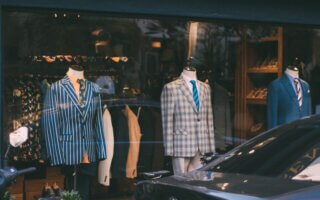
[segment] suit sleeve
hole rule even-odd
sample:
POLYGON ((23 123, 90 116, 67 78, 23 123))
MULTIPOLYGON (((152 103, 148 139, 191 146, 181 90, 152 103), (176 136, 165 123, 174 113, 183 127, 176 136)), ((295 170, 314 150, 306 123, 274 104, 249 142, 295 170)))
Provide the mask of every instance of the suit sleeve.
POLYGON ((96 129, 97 145, 98 147, 97 151, 98 159, 101 160, 106 158, 106 147, 104 133, 103 122, 102 111, 101 98, 99 93, 97 97, 97 110, 96 115, 97 113, 96 122, 96 129))
POLYGON ((269 85, 268 89, 267 100, 267 116, 268 130, 277 126, 278 116, 278 93, 277 88, 274 82, 273 82, 269 85))
POLYGON ((173 139, 174 125, 173 121, 174 117, 174 100, 172 92, 167 86, 165 86, 162 91, 161 96, 161 110, 162 116, 163 136, 163 141, 165 153, 166 156, 173 156, 173 139))
POLYGON ((48 156, 50 157, 52 166, 53 165, 57 165, 64 164, 64 158, 62 154, 62 151, 59 138, 59 134, 60 120, 57 106, 58 104, 57 100, 56 91, 52 86, 47 92, 45 97, 44 104, 44 108, 42 117, 42 121, 43 131, 44 133, 48 156))
POLYGON ((211 94, 211 90, 209 85, 207 85, 207 100, 205 101, 207 104, 207 121, 209 133, 210 139, 210 145, 212 152, 215 152, 215 148, 214 131, 213 113, 212 107, 211 94))

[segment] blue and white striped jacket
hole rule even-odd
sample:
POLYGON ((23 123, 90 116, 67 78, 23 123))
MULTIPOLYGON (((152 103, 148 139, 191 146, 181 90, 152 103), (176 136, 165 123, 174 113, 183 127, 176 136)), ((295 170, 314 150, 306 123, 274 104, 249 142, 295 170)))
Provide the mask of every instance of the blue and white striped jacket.
POLYGON ((80 107, 77 96, 68 76, 65 76, 64 78, 52 84, 46 95, 44 103, 44 110, 42 118, 42 125, 45 138, 48 156, 50 157, 52 165, 58 165, 62 164, 71 165, 80 164, 84 157, 85 152, 87 152, 90 162, 92 162, 106 158, 106 152, 103 128, 101 100, 99 92, 99 87, 95 84, 89 81, 85 80, 85 99, 83 108, 80 107))

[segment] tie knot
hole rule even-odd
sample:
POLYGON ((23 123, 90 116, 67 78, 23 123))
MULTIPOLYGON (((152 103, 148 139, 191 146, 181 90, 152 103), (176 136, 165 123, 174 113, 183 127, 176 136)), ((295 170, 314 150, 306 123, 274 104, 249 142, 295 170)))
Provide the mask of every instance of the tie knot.
POLYGON ((196 81, 195 80, 191 80, 190 82, 194 87, 196 85, 196 81))
POLYGON ((84 80, 82 79, 77 79, 77 84, 78 82, 81 87, 84 83, 84 80))
POLYGON ((299 81, 299 79, 298 78, 294 78, 294 82, 297 84, 299 81))

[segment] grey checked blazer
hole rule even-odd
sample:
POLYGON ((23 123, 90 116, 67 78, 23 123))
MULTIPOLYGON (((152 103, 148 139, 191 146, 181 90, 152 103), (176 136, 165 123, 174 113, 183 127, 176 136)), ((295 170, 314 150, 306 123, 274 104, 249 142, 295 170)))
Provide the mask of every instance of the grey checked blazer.
POLYGON ((95 84, 89 81, 85 80, 85 93, 84 108, 80 107, 76 93, 67 75, 62 79, 52 84, 46 94, 42 119, 42 123, 48 154, 51 160, 51 165, 57 165, 61 164, 72 165, 80 164, 82 161, 86 151, 88 155, 89 161, 92 162, 106 158, 106 152, 103 128, 101 101, 99 93, 99 87, 95 84))
POLYGON ((196 112, 196 107, 191 93, 185 81, 180 76, 180 78, 165 85, 162 91, 161 98, 162 123, 163 127, 163 137, 164 141, 165 155, 177 157, 193 157, 198 151, 203 154, 204 153, 215 152, 213 117, 211 99, 210 86, 200 81, 197 82, 200 100, 200 111, 196 112))

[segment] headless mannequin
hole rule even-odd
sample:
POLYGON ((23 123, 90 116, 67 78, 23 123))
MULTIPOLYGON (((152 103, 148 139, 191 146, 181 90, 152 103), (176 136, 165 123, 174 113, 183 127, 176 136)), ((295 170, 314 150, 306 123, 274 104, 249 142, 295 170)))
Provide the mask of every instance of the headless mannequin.
MULTIPOLYGON (((71 65, 68 70, 67 75, 69 78, 73 87, 78 98, 79 100, 80 94, 80 86, 77 82, 78 79, 80 79, 84 80, 84 70, 82 66, 76 65, 71 65)), ((82 163, 89 163, 88 154, 86 153, 85 152, 82 163)))
MULTIPOLYGON (((183 173, 189 172, 199 168, 202 166, 201 161, 201 155, 199 151, 194 157, 172 157, 172 163, 174 174, 183 173)), ((188 66, 184 68, 181 74, 183 79, 185 80, 192 95, 192 85, 190 82, 190 80, 197 80, 196 69, 188 66)), ((198 84, 196 84, 197 86, 197 88, 199 88, 198 84)))

